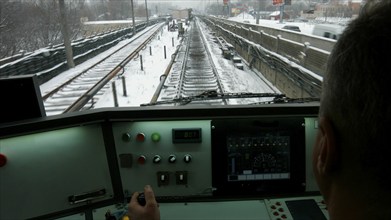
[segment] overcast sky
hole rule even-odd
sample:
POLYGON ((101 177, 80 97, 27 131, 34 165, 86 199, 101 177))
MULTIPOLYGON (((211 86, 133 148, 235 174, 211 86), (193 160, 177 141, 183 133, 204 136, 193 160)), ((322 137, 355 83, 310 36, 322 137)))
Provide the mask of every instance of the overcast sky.
MULTIPOLYGON (((221 4, 223 4, 223 0, 147 0, 147 3, 164 3, 171 4, 175 6, 183 8, 200 7, 205 7, 206 5, 211 3, 214 2, 214 3, 221 2, 221 4)), ((134 0, 137 1, 140 3, 146 1, 144 0, 134 0)))
MULTIPOLYGON (((178 7, 179 8, 203 8, 208 7, 209 4, 219 4, 223 5, 223 0, 147 0, 147 3, 161 3, 161 4, 165 3, 173 5, 178 7)), ((145 0, 134 0, 134 1, 139 3, 140 4, 145 2, 145 0)), ((228 0, 232 3, 234 3, 239 1, 241 0, 228 0)))

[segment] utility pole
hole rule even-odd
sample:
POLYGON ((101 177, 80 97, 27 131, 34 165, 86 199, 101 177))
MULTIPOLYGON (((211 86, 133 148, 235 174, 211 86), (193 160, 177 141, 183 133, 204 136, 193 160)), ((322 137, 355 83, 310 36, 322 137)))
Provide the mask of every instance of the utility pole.
POLYGON ((262 0, 258 0, 257 2, 258 2, 257 6, 258 6, 256 10, 256 24, 259 24, 260 17, 261 3, 260 1, 262 0))
POLYGON ((61 31, 63 36, 65 49, 67 62, 68 68, 74 68, 75 66, 73 56, 73 52, 71 44, 71 42, 69 34, 69 28, 68 26, 66 13, 64 0, 59 0, 60 21, 61 25, 61 31))
POLYGON ((282 24, 283 23, 284 11, 284 4, 283 2, 280 6, 280 16, 279 23, 282 24))
POLYGON ((229 13, 230 7, 229 3, 230 4, 229 0, 223 0, 224 7, 223 5, 223 11, 224 15, 227 15, 225 16, 230 17, 230 11, 229 13), (225 14, 225 9, 227 10, 225 14))
POLYGON ((145 0, 146 15, 146 25, 148 26, 149 21, 149 17, 147 4, 147 0, 145 0))
POLYGON ((133 0, 131 0, 131 5, 132 15, 133 29, 132 27, 133 31, 133 37, 136 33, 136 26, 135 22, 134 7, 133 0))

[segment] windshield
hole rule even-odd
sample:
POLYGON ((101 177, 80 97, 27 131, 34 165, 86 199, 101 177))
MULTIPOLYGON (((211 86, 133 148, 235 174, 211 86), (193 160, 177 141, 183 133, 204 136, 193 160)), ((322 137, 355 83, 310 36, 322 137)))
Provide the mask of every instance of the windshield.
MULTIPOLYGON (((296 101, 305 102, 319 100, 323 75, 330 52, 347 23, 359 13, 360 3, 352 2, 348 5, 317 2, 281 0, 259 1, 253 0, 65 0, 1 0, 0 5, 0 79, 31 75, 36 78, 46 115, 53 115, 106 107, 143 107, 153 105, 209 105, 268 104, 296 101)), ((11 88, 8 94, 22 92, 11 88)))

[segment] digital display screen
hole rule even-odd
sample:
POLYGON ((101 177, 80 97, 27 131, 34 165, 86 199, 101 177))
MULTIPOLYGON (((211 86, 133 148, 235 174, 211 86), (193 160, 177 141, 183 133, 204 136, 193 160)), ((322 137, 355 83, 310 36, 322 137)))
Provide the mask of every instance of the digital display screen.
POLYGON ((173 143, 201 143, 202 141, 202 132, 201 128, 183 128, 179 129, 172 129, 172 135, 173 143))
POLYGON ((213 159, 212 164, 213 185, 216 189, 213 195, 220 195, 224 196, 229 195, 263 196, 278 193, 304 192, 305 188, 305 131, 303 118, 299 117, 280 118, 276 117, 262 118, 240 119, 224 119, 212 120, 211 126, 212 138, 212 155, 213 159))
POLYGON ((268 180, 273 180, 290 179, 290 136, 279 135, 278 133, 267 133, 257 136, 227 136, 228 164, 228 170, 227 174, 228 182, 235 181, 245 181, 268 180))

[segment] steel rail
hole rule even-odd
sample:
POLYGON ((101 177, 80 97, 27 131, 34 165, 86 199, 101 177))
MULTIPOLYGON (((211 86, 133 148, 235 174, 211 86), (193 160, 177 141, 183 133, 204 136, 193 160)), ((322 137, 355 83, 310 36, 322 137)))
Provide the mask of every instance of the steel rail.
MULTIPOLYGON (((181 70, 179 85, 177 92, 176 98, 186 97, 186 94, 184 97, 184 91, 187 83, 189 83, 190 79, 194 80, 193 76, 188 76, 190 71, 194 71, 193 67, 196 65, 192 64, 194 66, 189 66, 189 63, 196 62, 195 60, 191 58, 191 55, 195 56, 199 56, 206 55, 206 60, 210 61, 208 62, 202 63, 202 68, 197 69, 198 73, 202 73, 206 69, 210 68, 217 85, 216 92, 223 93, 223 89, 222 84, 219 79, 217 70, 215 66, 204 36, 201 31, 199 27, 198 20, 194 21, 194 22, 190 31, 191 32, 188 36, 185 54, 181 70), (199 45, 197 45, 198 38, 202 40, 199 41, 199 45), (192 48, 195 44, 197 47, 192 48)), ((202 80, 202 76, 210 77, 205 74, 197 74, 199 82, 192 84, 196 90, 198 86, 200 89, 200 93, 206 90, 202 90, 206 83, 207 82, 202 80)), ((225 106, 227 103, 225 99, 223 99, 225 106)), ((214 86, 207 86, 204 88, 209 88, 214 86)))
POLYGON ((85 69, 78 74, 73 77, 54 89, 46 94, 42 97, 43 101, 46 101, 47 99, 55 94, 66 86, 68 85, 76 79, 78 78, 89 71, 90 70, 94 68, 98 65, 105 61, 111 57, 119 51, 126 47, 132 43, 136 40, 143 36, 144 35, 139 35, 126 44, 111 53, 103 59, 95 63, 89 67, 85 69))
POLYGON ((138 54, 160 31, 160 28, 156 31, 141 44, 128 56, 119 64, 104 77, 96 84, 92 87, 85 93, 82 95, 66 109, 63 113, 78 111, 82 109, 104 86, 122 70, 123 70, 124 66, 131 61, 134 57, 138 55, 138 54))

